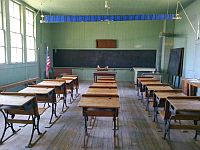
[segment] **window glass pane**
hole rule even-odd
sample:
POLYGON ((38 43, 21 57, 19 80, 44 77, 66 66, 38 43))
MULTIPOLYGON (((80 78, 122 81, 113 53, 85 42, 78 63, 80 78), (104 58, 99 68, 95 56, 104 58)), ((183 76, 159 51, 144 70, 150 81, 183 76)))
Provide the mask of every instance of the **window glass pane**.
POLYGON ((26 27, 26 35, 33 36, 34 36, 33 31, 33 26, 29 24, 27 24, 26 27))
POLYGON ((4 47, 0 47, 0 63, 5 63, 5 48, 4 47))
POLYGON ((36 51, 34 50, 29 50, 28 48, 27 53, 27 60, 28 62, 32 62, 36 61, 36 51))
POLYGON ((29 24, 33 25, 34 13, 31 11, 26 9, 26 23, 29 24))
POLYGON ((13 8, 14 12, 12 13, 14 13, 13 17, 17 19, 20 19, 20 5, 19 5, 15 3, 14 4, 14 10, 13 8))
POLYGON ((12 1, 9 1, 9 13, 11 17, 15 18, 20 19, 20 5, 12 1))
POLYGON ((34 40, 35 41, 33 37, 28 37, 27 35, 26 39, 27 43, 27 49, 35 49, 35 48, 34 42, 35 44, 34 40))
POLYGON ((22 38, 20 34, 14 33, 11 32, 11 47, 23 48, 22 47, 22 38))
POLYGON ((14 32, 20 33, 20 5, 11 1, 10 0, 9 6, 10 20, 10 30, 14 32))
POLYGON ((3 17, 2 13, 2 9, 1 0, 0 2, 0 29, 2 29, 2 15, 3 17))
POLYGON ((14 19, 15 18, 10 18, 10 31, 20 33, 20 20, 14 19))
POLYGON ((11 48, 11 62, 14 63, 18 62, 22 62, 22 49, 16 48, 11 48))
POLYGON ((0 13, 0 29, 2 29, 2 17, 0 13))
POLYGON ((4 46, 4 34, 3 30, 0 30, 0 46, 4 46))
POLYGON ((9 12, 10 16, 13 16, 14 9, 13 11, 14 8, 13 4, 15 4, 11 1, 9 1, 9 12))

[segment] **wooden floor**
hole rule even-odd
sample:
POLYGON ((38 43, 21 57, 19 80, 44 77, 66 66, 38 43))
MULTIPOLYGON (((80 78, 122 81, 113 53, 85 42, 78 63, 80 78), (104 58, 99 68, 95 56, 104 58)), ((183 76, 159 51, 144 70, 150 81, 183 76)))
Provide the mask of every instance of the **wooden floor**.
MULTIPOLYGON (((125 149, 144 150, 183 150, 200 150, 200 136, 197 141, 193 141, 194 132, 192 131, 171 130, 171 144, 168 140, 163 140, 163 129, 162 131, 163 124, 161 120, 159 121, 160 123, 159 128, 152 120, 152 119, 144 109, 145 108, 141 102, 138 99, 136 95, 136 91, 132 85, 127 82, 122 83, 118 83, 120 98, 120 104, 121 104, 119 116, 119 130, 117 131, 118 135, 117 142, 118 147, 114 147, 114 143, 112 125, 112 118, 97 118, 93 129, 89 130, 90 134, 88 141, 87 148, 83 148, 84 130, 84 122, 82 114, 81 108, 77 107, 78 102, 80 99, 80 97, 71 104, 70 107, 52 127, 48 129, 44 128, 47 124, 49 117, 50 108, 41 118, 41 125, 40 127, 41 131, 47 130, 47 132, 38 143, 31 149, 36 150, 72 150, 87 149, 91 150, 94 149, 105 150, 120 149, 127 150, 125 149)), ((23 127, 21 131, 7 141, 2 145, 0 145, 0 150, 11 150, 15 149, 20 150, 24 148, 28 142, 30 135, 32 129, 30 125, 29 126, 23 127)), ((80 87, 80 92, 83 93, 88 89, 89 82, 81 82, 80 87)), ((0 115, 0 134, 2 133, 3 123, 3 119, 0 115)), ((61 102, 58 106, 58 111, 61 107, 61 102)), ((16 128, 20 128, 17 124, 16 128)))

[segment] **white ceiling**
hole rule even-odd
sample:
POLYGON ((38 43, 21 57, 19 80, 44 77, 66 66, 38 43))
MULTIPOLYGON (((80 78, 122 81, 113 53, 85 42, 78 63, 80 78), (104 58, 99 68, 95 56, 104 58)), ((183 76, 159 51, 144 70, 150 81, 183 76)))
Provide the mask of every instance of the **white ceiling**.
MULTIPOLYGON (((105 15, 106 13, 105 4, 105 0, 21 0, 23 1, 36 9, 41 10, 47 14, 58 15, 105 15)), ((110 4, 111 8, 110 10, 110 14, 115 15, 119 15, 138 14, 166 14, 167 12, 175 14, 176 6, 176 0, 108 0, 110 4)), ((196 0, 180 0, 184 7, 188 6, 190 4, 196 0)))

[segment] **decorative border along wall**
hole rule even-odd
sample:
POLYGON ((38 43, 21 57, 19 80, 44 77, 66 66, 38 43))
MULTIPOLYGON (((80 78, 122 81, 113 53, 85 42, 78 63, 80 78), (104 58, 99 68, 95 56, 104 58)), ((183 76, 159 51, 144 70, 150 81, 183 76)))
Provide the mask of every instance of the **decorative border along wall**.
POLYGON ((125 21, 142 20, 172 20, 175 15, 176 14, 139 14, 137 15, 90 15, 84 16, 86 15, 78 16, 56 16, 46 15, 45 14, 43 23, 50 23, 67 22, 92 22, 109 21, 125 21))

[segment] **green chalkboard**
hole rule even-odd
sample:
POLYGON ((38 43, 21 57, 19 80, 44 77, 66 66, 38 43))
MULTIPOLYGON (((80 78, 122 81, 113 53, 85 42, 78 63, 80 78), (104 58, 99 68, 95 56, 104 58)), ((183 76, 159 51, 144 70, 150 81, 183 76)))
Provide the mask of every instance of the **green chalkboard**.
POLYGON ((85 50, 61 49, 54 49, 53 52, 53 66, 56 67, 89 67, 94 68, 98 65, 101 67, 109 66, 111 68, 122 68, 141 67, 155 67, 156 63, 156 50, 95 50, 97 49, 91 50, 85 50))

